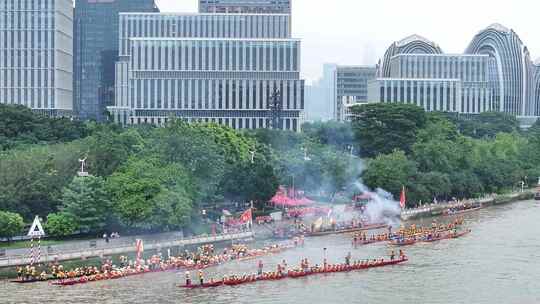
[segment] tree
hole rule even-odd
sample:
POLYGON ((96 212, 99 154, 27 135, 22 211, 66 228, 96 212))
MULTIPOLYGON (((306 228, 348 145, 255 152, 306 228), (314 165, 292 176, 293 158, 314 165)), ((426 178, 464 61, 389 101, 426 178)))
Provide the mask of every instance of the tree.
POLYGON ((89 131, 83 123, 79 121, 75 121, 65 118, 52 118, 34 113, 29 108, 19 105, 10 105, 0 104, 0 150, 5 150, 14 148, 23 145, 42 143, 53 143, 66 142, 85 137, 89 134, 89 131))
POLYGON ((409 154, 416 140, 418 132, 426 123, 426 115, 423 109, 417 106, 409 104, 397 104, 377 103, 354 106, 351 108, 353 120, 353 128, 357 142, 359 143, 361 155, 365 157, 374 157, 380 154, 389 154, 395 149, 399 149, 409 154))
POLYGON ((109 195, 106 189, 106 184, 104 179, 100 177, 90 176, 86 177, 75 177, 71 183, 63 189, 61 198, 62 204, 61 210, 67 214, 71 215, 76 222, 81 232, 85 233, 92 232, 97 232, 105 228, 110 217, 110 211, 111 203, 109 200, 109 195))
POLYGON ((69 236, 76 232, 78 229, 77 221, 73 217, 72 215, 65 213, 52 213, 47 216, 47 220, 44 228, 47 234, 53 237, 58 238, 69 236))
POLYGON ((22 230, 24 227, 24 223, 23 219, 19 214, 5 211, 0 211, 0 238, 8 238, 8 242, 13 237, 17 235, 21 234, 22 230))
POLYGON ((322 122, 306 123, 302 125, 302 130, 305 136, 306 136, 314 141, 324 145, 329 145, 334 146, 338 150, 344 151, 348 149, 349 146, 355 145, 354 133, 353 133, 351 124, 348 122, 342 122, 330 121, 328 122, 322 122))
POLYGON ((88 171, 93 175, 105 177, 109 176, 131 156, 143 150, 145 144, 143 139, 135 129, 130 129, 118 131, 107 128, 102 128, 87 140, 88 151, 84 154, 88 156, 87 162, 88 166, 88 171))
POLYGON ((108 179, 108 189, 112 196, 113 210, 120 220, 126 227, 149 231, 158 230, 167 230, 181 227, 188 223, 192 208, 195 192, 191 177, 186 169, 180 163, 165 164, 155 157, 149 157, 141 159, 132 158, 108 179))
POLYGON ((390 154, 384 155, 380 155, 374 159, 368 161, 367 166, 362 176, 367 186, 373 189, 377 188, 381 188, 391 193, 397 198, 402 189, 402 187, 410 184, 410 180, 414 178, 417 174, 417 164, 413 161, 409 160, 403 151, 396 150, 390 154))

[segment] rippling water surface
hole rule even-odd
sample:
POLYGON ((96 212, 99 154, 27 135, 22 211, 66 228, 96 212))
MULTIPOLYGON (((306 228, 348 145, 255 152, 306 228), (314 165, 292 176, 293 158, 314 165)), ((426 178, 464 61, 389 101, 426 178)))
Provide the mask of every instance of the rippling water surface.
MULTIPOLYGON (((498 207, 489 208, 466 216, 467 224, 473 232, 466 237, 429 244, 421 244, 406 248, 411 261, 402 265, 364 271, 323 275, 299 279, 257 283, 234 287, 225 287, 202 290, 187 290, 176 287, 184 277, 181 272, 158 273, 118 280, 97 282, 84 285, 64 287, 51 286, 45 283, 22 285, 0 283, 0 303, 217 303, 328 303, 431 303, 508 303, 513 304, 540 303, 540 203, 529 201, 498 207)), ((313 262, 322 262, 323 248, 327 246, 329 262, 343 261, 344 256, 350 251, 354 258, 360 259, 388 255, 390 248, 385 244, 378 244, 351 249, 349 236, 330 236, 328 237, 307 239, 305 248, 293 249, 282 254, 264 258, 265 267, 273 267, 284 258, 290 264, 297 264, 302 257, 307 257, 313 262)), ((256 271, 256 260, 224 265, 207 271, 207 276, 256 271)), ((424 224, 429 225, 431 220, 427 219, 424 224)))

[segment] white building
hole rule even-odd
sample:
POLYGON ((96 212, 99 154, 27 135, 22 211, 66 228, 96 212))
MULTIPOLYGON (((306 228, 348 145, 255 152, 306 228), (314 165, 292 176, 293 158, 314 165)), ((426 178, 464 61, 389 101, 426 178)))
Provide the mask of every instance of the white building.
POLYGON ((108 108, 116 121, 125 124, 138 124, 142 123, 163 124, 173 116, 189 121, 215 122, 239 129, 248 128, 269 128, 273 117, 270 101, 275 92, 280 92, 282 104, 279 114, 283 128, 299 132, 303 120, 304 98, 304 81, 300 79, 300 40, 290 38, 290 14, 182 14, 160 13, 121 13, 120 18, 120 60, 116 66, 116 106, 108 108))
POLYGON ((19 104, 49 115, 71 115, 73 108, 73 6, 72 0, 1 0, 0 5, 0 103, 7 104, 19 104))

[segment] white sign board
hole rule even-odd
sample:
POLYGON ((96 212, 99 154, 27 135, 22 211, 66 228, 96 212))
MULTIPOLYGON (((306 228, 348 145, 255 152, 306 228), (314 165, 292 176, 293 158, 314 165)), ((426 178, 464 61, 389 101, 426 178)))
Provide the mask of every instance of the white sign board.
POLYGON ((36 216, 30 229, 27 235, 29 236, 36 237, 40 237, 45 236, 45 233, 42 226, 38 216, 36 216))

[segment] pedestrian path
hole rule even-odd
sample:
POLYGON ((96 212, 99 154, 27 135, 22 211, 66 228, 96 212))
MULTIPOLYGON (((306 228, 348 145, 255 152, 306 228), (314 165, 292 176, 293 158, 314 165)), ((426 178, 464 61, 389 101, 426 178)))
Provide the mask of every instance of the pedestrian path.
MULTIPOLYGON (((121 239, 123 238, 113 240, 107 243, 103 240, 104 245, 100 242, 100 246, 92 247, 88 246, 89 242, 84 242, 87 248, 79 248, 76 243, 52 246, 52 250, 45 249, 41 255, 40 263, 45 263, 53 261, 60 261, 105 256, 135 252, 135 237, 121 239), (66 246, 70 249, 62 249, 66 246)), ((212 236, 203 236, 187 238, 180 237, 164 239, 147 239, 151 236, 146 236, 146 240, 144 243, 145 250, 150 250, 190 245, 195 245, 252 238, 254 235, 252 231, 245 232, 224 234, 212 236)), ((19 250, 10 250, 10 254, 8 254, 4 257, 0 257, 0 267, 6 267, 30 264, 30 258, 28 255, 28 249, 21 249, 19 250), (12 254, 12 252, 16 252, 21 254, 12 254)))

